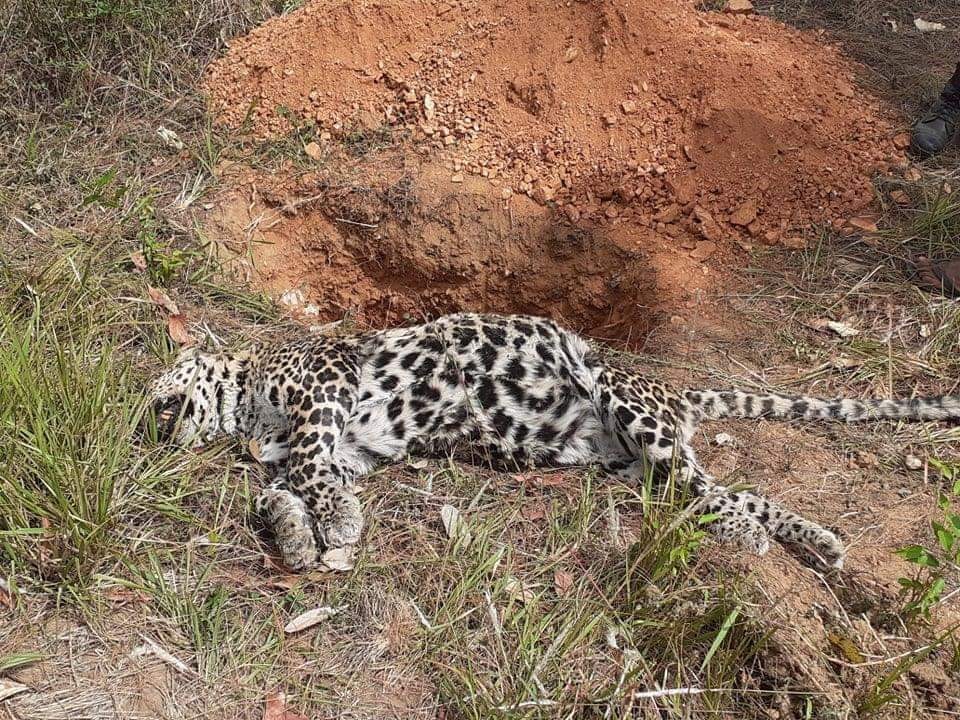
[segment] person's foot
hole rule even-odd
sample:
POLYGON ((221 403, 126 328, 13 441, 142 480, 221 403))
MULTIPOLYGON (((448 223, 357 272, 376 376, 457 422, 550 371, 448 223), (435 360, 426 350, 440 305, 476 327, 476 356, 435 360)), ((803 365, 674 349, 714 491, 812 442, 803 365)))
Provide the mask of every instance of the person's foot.
POLYGON ((954 136, 960 123, 960 104, 947 103, 941 100, 925 115, 914 125, 911 136, 911 149, 914 154, 921 157, 928 157, 938 154, 947 146, 954 136))
POLYGON ((930 289, 952 297, 960 296, 960 258, 954 258, 947 261, 935 263, 922 256, 916 259, 916 267, 918 274, 918 284, 930 289))

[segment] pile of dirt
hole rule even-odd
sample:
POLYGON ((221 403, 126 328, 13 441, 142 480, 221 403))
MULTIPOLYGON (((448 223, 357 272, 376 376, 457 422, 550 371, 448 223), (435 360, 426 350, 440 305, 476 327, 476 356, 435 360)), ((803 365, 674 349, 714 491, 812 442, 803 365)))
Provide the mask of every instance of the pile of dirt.
POLYGON ((315 0, 235 41, 226 56, 211 66, 206 82, 214 111, 222 123, 264 137, 285 133, 295 124, 316 122, 319 146, 356 133, 391 127, 421 156, 437 159, 454 186, 473 174, 490 185, 490 197, 504 201, 519 192, 559 210, 571 223, 628 224, 664 234, 680 245, 703 242, 731 247, 733 241, 795 244, 804 227, 855 215, 872 201, 870 176, 904 160, 894 144, 894 131, 873 99, 854 89, 851 64, 812 33, 801 33, 759 16, 701 11, 683 0, 556 2, 457 0, 382 0, 366 3, 315 0))

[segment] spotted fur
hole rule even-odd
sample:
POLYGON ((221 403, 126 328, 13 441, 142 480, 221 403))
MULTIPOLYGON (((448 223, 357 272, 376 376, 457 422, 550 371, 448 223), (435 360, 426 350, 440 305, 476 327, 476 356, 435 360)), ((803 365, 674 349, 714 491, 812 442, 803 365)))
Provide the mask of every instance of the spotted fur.
POLYGON ((462 440, 491 460, 520 467, 599 464, 605 471, 635 483, 650 466, 671 471, 699 502, 699 511, 716 517, 709 525, 719 538, 738 541, 761 555, 773 539, 800 550, 814 565, 841 567, 845 550, 834 533, 754 493, 721 487, 699 464, 690 442, 700 420, 724 417, 859 420, 875 418, 942 419, 960 417, 960 399, 954 396, 913 400, 831 400, 729 391, 693 390, 678 393, 659 381, 603 363, 584 339, 544 318, 457 314, 420 325, 341 337, 316 336, 235 353, 186 352, 151 388, 160 430, 182 444, 200 444, 223 432, 252 440, 275 478, 260 494, 255 507, 274 535, 284 561, 295 570, 309 568, 325 548, 354 545, 360 538, 364 520, 351 483, 378 465, 414 453, 446 451, 462 440))

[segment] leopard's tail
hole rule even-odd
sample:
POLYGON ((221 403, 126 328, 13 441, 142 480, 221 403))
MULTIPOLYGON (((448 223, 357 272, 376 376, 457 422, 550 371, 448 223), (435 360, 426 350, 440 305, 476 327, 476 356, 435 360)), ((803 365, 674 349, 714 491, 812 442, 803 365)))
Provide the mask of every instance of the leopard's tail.
POLYGON ((801 396, 753 393, 736 390, 687 390, 684 395, 688 404, 699 411, 705 419, 738 418, 754 418, 824 420, 851 422, 882 419, 938 420, 960 418, 960 395, 950 395, 916 398, 907 400, 891 399, 823 399, 801 396))

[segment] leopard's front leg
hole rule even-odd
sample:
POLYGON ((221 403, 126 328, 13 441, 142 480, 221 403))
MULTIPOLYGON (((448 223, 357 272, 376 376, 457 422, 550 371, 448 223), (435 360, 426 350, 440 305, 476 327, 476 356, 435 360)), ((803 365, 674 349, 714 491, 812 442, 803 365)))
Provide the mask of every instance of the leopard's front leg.
POLYGON ((287 479, 284 475, 279 477, 261 491, 255 502, 256 512, 272 535, 285 565, 296 571, 306 570, 317 562, 318 551, 314 517, 309 511, 303 498, 290 491, 287 479))

